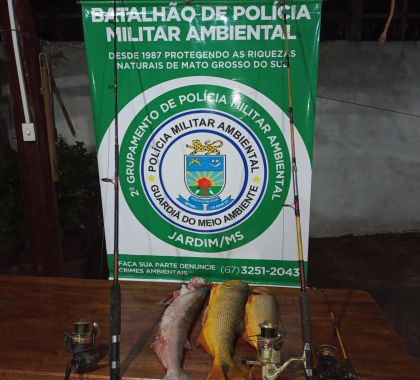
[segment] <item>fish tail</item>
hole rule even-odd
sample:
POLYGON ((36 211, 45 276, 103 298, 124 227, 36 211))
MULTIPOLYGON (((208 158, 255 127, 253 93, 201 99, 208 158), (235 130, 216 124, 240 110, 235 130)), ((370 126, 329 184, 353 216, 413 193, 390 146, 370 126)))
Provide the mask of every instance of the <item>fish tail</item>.
POLYGON ((220 362, 215 359, 206 380, 245 380, 246 377, 243 371, 233 362, 232 363, 220 362))
POLYGON ((213 363, 212 367, 209 372, 207 378, 207 380, 229 380, 228 374, 229 368, 229 366, 224 364, 223 365, 218 361, 214 360, 213 363))
POLYGON ((250 337, 249 337, 247 332, 245 329, 241 336, 243 340, 252 345, 252 343, 250 337))
POLYGON ((191 375, 185 372, 181 369, 180 369, 176 371, 168 371, 163 379, 164 380, 191 380, 193 379, 191 375))
POLYGON ((257 335, 253 335, 249 336, 247 330, 244 330, 243 334, 242 335, 242 339, 252 346, 256 349, 258 350, 257 343, 257 335))

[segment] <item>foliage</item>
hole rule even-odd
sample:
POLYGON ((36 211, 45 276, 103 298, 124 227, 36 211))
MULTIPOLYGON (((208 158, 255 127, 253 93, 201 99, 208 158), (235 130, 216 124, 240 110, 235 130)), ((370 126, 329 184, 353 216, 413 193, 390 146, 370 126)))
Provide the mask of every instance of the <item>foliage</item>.
POLYGON ((100 192, 98 176, 96 154, 93 152, 88 152, 84 144, 77 141, 75 145, 68 145, 61 137, 58 142, 58 156, 60 177, 59 188, 59 214, 61 226, 64 232, 72 233, 81 230, 86 230, 92 238, 101 236, 102 230, 102 222, 100 200, 100 192))
MULTIPOLYGON (((74 145, 69 145, 60 137, 57 148, 60 176, 60 180, 57 187, 59 218, 64 241, 70 237, 87 254, 100 251, 103 233, 99 182, 98 177, 96 153, 88 151, 83 143, 78 142, 74 145)), ((20 182, 20 172, 17 153, 12 151, 9 158, 0 162, 0 243, 3 256, 13 257, 21 253, 27 253, 27 243, 25 219, 25 213, 21 183, 20 182)))

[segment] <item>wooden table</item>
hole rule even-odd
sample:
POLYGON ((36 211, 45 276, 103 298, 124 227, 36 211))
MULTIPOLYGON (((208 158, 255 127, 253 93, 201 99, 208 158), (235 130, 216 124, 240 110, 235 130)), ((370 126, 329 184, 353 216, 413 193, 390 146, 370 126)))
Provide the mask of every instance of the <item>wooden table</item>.
MULTIPOLYGON (((99 323, 102 331, 97 344, 106 344, 108 340, 109 291, 111 282, 103 280, 85 280, 65 278, 52 278, 0 276, 0 329, 2 337, 0 341, 0 378, 18 380, 63 379, 66 363, 70 356, 64 349, 63 331, 72 332, 73 323, 82 317, 99 323)), ((408 380, 420 379, 414 362, 404 350, 400 342, 370 295, 363 291, 327 290, 336 318, 341 322, 343 339, 360 379, 372 379, 385 380, 389 379, 408 380)), ((150 347, 154 330, 165 308, 155 303, 179 286, 175 284, 122 282, 122 325, 121 348, 121 372, 124 379, 161 379, 165 373, 150 347)), ((287 333, 283 353, 284 357, 301 353, 299 305, 299 293, 296 289, 272 288, 280 304, 280 314, 287 333)), ((309 291, 313 328, 314 346, 325 343, 337 345, 329 319, 328 309, 321 293, 317 291, 309 291)), ((199 348, 186 354, 184 368, 198 380, 205 379, 211 363, 209 356, 199 348)), ((75 379, 108 379, 107 361, 105 357, 91 373, 71 376, 75 379)), ((256 352, 239 339, 236 349, 236 360, 242 356, 254 356, 256 352)), ((287 372, 288 379, 304 379, 302 368, 295 366, 287 372)), ((199 324, 197 324, 192 339, 198 334, 199 324)))

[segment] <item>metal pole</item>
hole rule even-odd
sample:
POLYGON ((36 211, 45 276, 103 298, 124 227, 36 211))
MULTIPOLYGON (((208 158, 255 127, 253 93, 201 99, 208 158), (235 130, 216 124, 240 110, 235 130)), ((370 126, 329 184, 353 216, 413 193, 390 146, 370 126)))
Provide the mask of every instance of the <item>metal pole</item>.
POLYGON ((9 13, 9 18, 12 40, 17 72, 18 79, 23 109, 25 123, 31 123, 30 118, 28 100, 24 80, 24 76, 21 61, 20 50, 19 50, 14 12, 14 7, 13 0, 7 0, 8 9, 9 13))

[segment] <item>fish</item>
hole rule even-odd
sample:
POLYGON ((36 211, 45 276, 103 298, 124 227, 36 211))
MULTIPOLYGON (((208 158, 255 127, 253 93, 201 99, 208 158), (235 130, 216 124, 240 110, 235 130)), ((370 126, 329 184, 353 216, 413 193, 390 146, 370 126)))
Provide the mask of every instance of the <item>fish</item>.
POLYGON ((240 334, 243 329, 243 319, 245 307, 249 291, 249 287, 245 282, 238 280, 231 280, 221 284, 213 285, 210 295, 208 306, 204 314, 203 325, 199 335, 196 341, 196 345, 203 347, 208 354, 213 358, 212 366, 206 380, 245 380, 245 374, 237 365, 232 358, 234 341, 237 333, 240 334))
POLYGON ((198 318, 210 289, 208 282, 200 277, 194 277, 187 285, 183 285, 179 292, 174 292, 173 297, 170 304, 165 311, 160 322, 151 347, 167 371, 164 380, 192 380, 192 376, 182 370, 182 363, 184 352, 184 348, 192 348, 188 340, 188 336, 194 323, 198 318))
POLYGON ((278 304, 276 298, 271 293, 269 289, 264 287, 259 287, 252 289, 252 293, 248 298, 245 308, 245 315, 244 319, 245 329, 243 333, 242 338, 257 350, 257 335, 260 335, 261 331, 259 324, 266 322, 270 322, 277 327, 279 332, 284 332, 284 329, 279 319, 278 312, 278 304))

